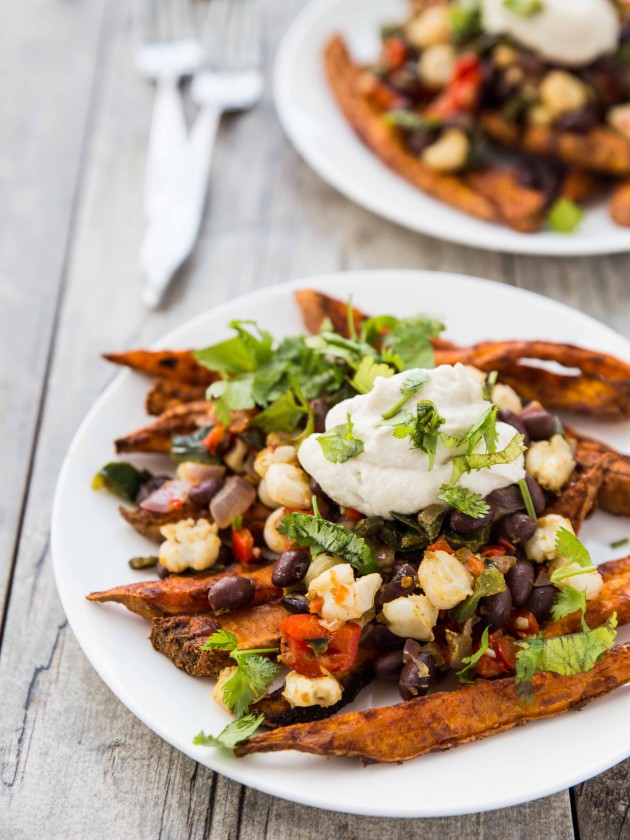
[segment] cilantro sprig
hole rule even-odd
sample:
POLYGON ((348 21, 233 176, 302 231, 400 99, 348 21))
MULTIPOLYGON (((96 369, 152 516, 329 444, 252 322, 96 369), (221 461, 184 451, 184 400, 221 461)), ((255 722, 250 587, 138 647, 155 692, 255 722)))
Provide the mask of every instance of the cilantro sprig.
POLYGON ((401 409, 411 396, 419 390, 430 378, 428 373, 423 370, 417 370, 410 373, 404 381, 400 389, 401 398, 382 414, 383 420, 391 419, 401 409))
POLYGON ((468 455, 472 454, 478 442, 483 438, 486 445, 487 452, 492 454, 496 452, 496 446, 498 435, 496 428, 496 422, 498 410, 498 406, 493 404, 487 407, 478 420, 469 430, 457 443, 458 446, 466 446, 468 455))
POLYGON ((460 682, 467 684, 474 682, 471 675, 476 665, 489 648, 489 641, 488 637, 489 631, 488 625, 484 630, 480 641, 480 645, 477 651, 470 656, 461 658, 462 663, 466 667, 457 672, 460 682))
POLYGON ((207 735, 202 731, 194 738, 193 743, 197 745, 208 747, 214 747, 232 750, 241 743, 247 740, 258 728, 264 720, 264 715, 258 715, 248 714, 235 721, 227 725, 218 736, 207 735))
POLYGON ((351 419, 350 413, 347 413, 347 422, 339 425, 335 427, 325 434, 320 435, 317 439, 326 459, 333 463, 343 463, 364 451, 364 444, 363 440, 353 437, 353 433, 354 425, 351 419))
POLYGON ((576 536, 564 528, 560 528, 556 536, 555 545, 558 556, 568 562, 555 570, 550 577, 551 582, 557 586, 559 591, 552 607, 552 619, 557 620, 580 610, 583 618, 586 610, 586 592, 562 581, 573 577, 595 571, 596 567, 592 563, 589 552, 576 536))
POLYGON ((445 502, 457 510, 475 519, 480 519, 486 516, 490 510, 490 506, 484 500, 481 494, 473 492, 460 485, 451 487, 447 486, 443 486, 437 498, 445 502))
POLYGON ((223 687, 223 700, 230 710, 239 718, 248 713, 250 705, 263 695, 279 671, 279 666, 261 654, 278 652, 278 648, 267 648, 239 650, 237 637, 232 633, 222 628, 216 632, 201 646, 201 650, 227 650, 236 664, 236 671, 226 682, 223 687))
POLYGON ((299 546, 311 548, 313 556, 322 553, 336 554, 348 562, 359 572, 364 575, 378 571, 373 551, 363 538, 341 526, 327 521, 316 513, 315 515, 303 513, 288 513, 277 526, 277 530, 299 546))
POLYGON ((525 448, 523 444, 523 434, 517 433, 507 445, 504 449, 497 452, 484 454, 480 453, 476 454, 467 454, 455 456, 452 461, 453 467, 453 471, 449 485, 454 485, 464 473, 468 473, 474 470, 479 470, 496 465, 512 463, 521 455, 525 448))
POLYGON ((401 422, 394 425, 393 433, 394 437, 401 439, 409 437, 412 446, 421 450, 429 456, 429 470, 433 469, 436 453, 440 427, 445 423, 445 419, 440 415, 434 403, 429 400, 422 400, 417 403, 415 416, 412 415, 411 420, 401 422))
POLYGON ((394 375, 395 371, 391 366, 385 363, 379 363, 371 356, 364 356, 361 360, 354 375, 350 381, 353 388, 360 394, 366 394, 372 390, 376 377, 382 377, 388 378, 394 375))

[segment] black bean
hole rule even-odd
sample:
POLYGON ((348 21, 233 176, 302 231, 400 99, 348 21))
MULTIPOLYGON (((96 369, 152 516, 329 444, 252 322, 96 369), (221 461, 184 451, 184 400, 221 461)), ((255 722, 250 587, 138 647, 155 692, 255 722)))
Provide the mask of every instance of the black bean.
POLYGON ((217 565, 227 566, 233 563, 235 559, 231 546, 224 543, 220 547, 219 556, 217 561, 217 565))
POLYGON ((507 587, 505 590, 494 595, 488 596, 482 599, 480 603, 480 612, 491 626, 498 629, 504 626, 509 619, 512 609, 512 599, 510 590, 507 587))
POLYGON ((191 502, 201 507, 207 507, 216 494, 221 490, 224 484, 224 480, 217 478, 210 478, 202 481, 198 484, 192 487, 188 496, 191 502))
POLYGON ((401 597, 407 596, 413 594, 416 584, 416 569, 408 564, 404 563, 397 566, 395 571, 390 581, 383 586, 380 593, 380 603, 383 604, 401 597))
POLYGON ((403 666, 403 655, 402 650, 393 650, 381 654, 375 659, 373 667, 375 676, 380 679, 395 681, 399 680, 403 666))
POLYGON ((172 480, 171 477, 163 475, 152 476, 152 477, 141 485, 135 498, 135 503, 139 505, 148 498, 151 494, 157 490, 166 482, 172 480))
POLYGON ((310 611, 309 607, 310 605, 308 599, 303 595, 298 595, 292 594, 281 599, 281 602, 288 611, 293 614, 308 614, 310 611))
POLYGON ((325 421, 327 413, 330 409, 330 405, 325 398, 321 397, 310 401, 309 406, 314 413, 314 432, 321 433, 325 431, 325 421))
POLYGON ((597 123, 597 112, 592 108, 585 107, 581 109, 566 112, 558 117, 556 124, 557 128, 563 131, 582 134, 591 130, 597 123))
POLYGON ((247 606, 253 600, 256 589, 255 584, 249 579, 237 576, 230 576, 221 579, 212 585, 208 593, 208 602, 213 611, 217 614, 228 612, 247 606))
POLYGON ((171 574, 169 570, 160 562, 158 562, 155 567, 155 571, 160 579, 165 579, 171 574))
POLYGON ((417 640, 411 639, 407 639, 404 644, 403 651, 403 659, 405 663, 412 661, 416 657, 420 654, 422 648, 420 644, 417 640))
POLYGON ((518 415, 507 409, 498 411, 498 419, 516 429, 524 438, 525 447, 529 445, 529 435, 525 425, 518 415))
POLYGON ((519 486, 515 484, 495 490, 486 497, 485 501, 493 507, 495 511, 495 515, 510 513, 524 509, 525 506, 519 486))
POLYGON ((551 612, 551 608, 555 599, 557 592, 556 588, 550 584, 534 587, 524 607, 531 611, 540 623, 546 620, 549 616, 551 612))
POLYGON ((528 599, 532 590, 534 578, 534 569, 532 564, 526 560, 519 559, 514 566, 506 573, 505 577, 506 583, 511 593, 513 606, 517 607, 521 607, 528 599))
POLYGON ((383 624, 371 623, 366 626, 363 632, 360 643, 362 647, 365 647, 380 650, 385 650, 398 647, 402 648, 403 640, 389 631, 383 624))
POLYGON ((420 155, 423 151, 437 140, 438 136, 438 130, 421 127, 412 131, 405 135, 405 144, 408 150, 414 154, 420 155))
POLYGON ((449 523, 452 529, 460 533, 468 534, 476 532, 487 526, 493 521, 494 513, 491 508, 485 516, 478 518, 474 518, 457 510, 451 511, 449 523))
POLYGON ((543 491, 539 485, 533 477, 529 475, 527 475, 525 480, 529 491, 536 515, 540 516, 544 513, 546 506, 546 499, 543 491))
POLYGON ((526 427, 531 439, 535 441, 540 440, 547 440, 555 434, 556 428, 556 421, 553 415, 541 408, 532 410, 525 408, 518 417, 526 427))
POLYGON ((415 697, 422 696, 426 694, 430 686, 435 682, 436 668, 436 661, 433 655, 424 651, 420 651, 414 659, 409 661, 404 665, 400 675, 399 684, 399 691, 403 700, 409 700, 415 697))
POLYGON ((274 586, 280 588, 288 587, 298 583, 303 580, 308 570, 311 561, 311 557, 309 553, 300 549, 289 549, 282 554, 275 564, 272 573, 271 581, 274 586))
POLYGON ((537 526, 536 521, 524 513, 516 512, 505 516, 499 521, 497 532, 513 545, 517 545, 527 541, 534 535, 537 526))
POLYGON ((321 500, 329 504, 330 505, 334 504, 332 500, 315 480, 316 479, 311 478, 309 482, 309 486, 311 493, 321 500))

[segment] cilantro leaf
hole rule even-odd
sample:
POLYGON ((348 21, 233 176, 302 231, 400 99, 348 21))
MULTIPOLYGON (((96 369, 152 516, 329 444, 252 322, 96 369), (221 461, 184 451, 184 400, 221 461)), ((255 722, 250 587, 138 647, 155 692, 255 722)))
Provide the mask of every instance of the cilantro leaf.
POLYGON ((376 350, 368 344, 359 340, 347 339, 336 333, 328 331, 323 331, 306 339, 307 346, 317 354, 324 356, 337 358, 346 361, 353 369, 357 369, 365 356, 376 358, 377 354, 376 350))
POLYGON ((309 411, 297 402, 294 392, 289 389, 267 408, 253 418, 250 424, 268 433, 275 431, 293 432, 301 420, 309 411))
POLYGON ((430 339, 438 336, 445 326, 439 322, 424 315, 420 315, 399 320, 383 338, 383 348, 388 348, 398 355, 407 369, 414 368, 431 368, 435 366, 433 351, 430 339))
POLYGON ((429 457, 429 471, 433 468, 439 436, 439 427, 445 423, 445 419, 440 416, 434 403, 429 400, 421 400, 416 405, 416 415, 410 423, 402 423, 395 425, 393 433, 394 437, 402 439, 410 436, 412 446, 425 452, 429 457))
POLYGON ((360 439, 354 438, 352 433, 354 426, 349 413, 347 413, 347 423, 338 425, 325 434, 320 435, 317 440, 320 445, 326 459, 333 463, 343 463, 364 451, 364 442, 360 439))
POLYGON ((400 320, 394 316, 388 315, 381 315, 366 319, 361 326, 361 341, 366 343, 372 345, 379 341, 397 325, 400 320))
POLYGON ((497 465, 510 463, 516 460, 524 450, 523 439, 523 434, 517 433, 503 450, 494 453, 457 455, 453 459, 453 472, 451 478, 450 484, 454 485, 464 473, 468 473, 474 470, 478 470, 497 465))
POLYGON ((208 425, 200 428, 188 435, 173 435, 171 439, 170 457, 174 460, 179 462, 184 461, 192 461, 197 463, 216 464, 218 461, 217 457, 211 454, 203 442, 210 432, 212 427, 208 425))
POLYGON ((251 704, 263 695, 279 671, 279 666, 266 657, 243 650, 237 658, 237 669, 223 687, 223 698, 225 703, 233 712, 239 718, 248 712, 251 704))
POLYGON ((201 649, 206 650, 224 650, 233 651, 238 649, 238 641, 236 636, 231 632, 222 628, 221 628, 208 638, 205 643, 201 645, 201 649))
POLYGON ((264 715, 257 715, 250 714, 244 716, 239 719, 228 724, 218 736, 206 735, 202 730, 193 740, 193 744, 209 747, 217 747, 232 750, 238 745, 248 739, 258 728, 264 720, 264 715))
POLYGON ((234 321, 229 324, 237 332, 237 336, 198 351, 193 351, 193 355, 199 364, 211 370, 226 374, 236 374, 252 372, 261 364, 272 356, 273 337, 267 332, 259 329, 254 322, 242 321, 234 321), (258 335, 246 330, 244 325, 253 325, 258 335))
POLYGON ((292 513, 286 515, 277 527, 278 531, 300 546, 313 548, 315 554, 324 552, 338 555, 351 564, 356 570, 365 575, 377 571, 376 561, 372 550, 365 540, 342 526, 327 521, 319 517, 303 513, 292 513))
POLYGON ((576 536, 565 528, 560 528, 557 534, 555 546, 558 556, 566 560, 570 563, 578 563, 581 567, 586 568, 592 566, 592 562, 589 552, 576 536))
POLYGON ((224 380, 213 383, 208 387, 206 394, 207 398, 215 400, 215 410, 222 423, 230 423, 230 411, 254 408, 255 404, 252 393, 252 379, 249 377, 242 379, 224 380))
POLYGON ((410 373, 404 381, 400 389, 401 397, 393 406, 381 415, 384 420, 389 419, 395 415, 407 401, 411 395, 417 392, 430 378, 428 373, 423 370, 417 370, 410 373))
POLYGON ((475 653, 467 657, 463 657, 461 661, 465 666, 463 669, 457 672, 460 682, 465 683, 472 683, 471 675, 476 665, 483 655, 487 652, 489 645, 488 637, 489 631, 488 625, 484 630, 480 642, 480 647, 475 653))
POLYGON ((518 483, 521 493, 528 515, 535 521, 537 521, 537 516, 530 493, 529 488, 525 479, 521 479, 518 483))
POLYGON ((457 486, 453 487, 443 486, 440 493, 437 498, 446 502, 452 507, 469 516, 476 519, 480 519, 486 516, 490 509, 490 507, 479 493, 475 493, 462 486, 457 486))
POLYGON ((630 542, 629 538, 625 537, 626 538, 621 538, 610 543, 610 548, 614 549, 619 548, 624 546, 630 542))
POLYGON ((503 5, 512 12, 522 17, 528 17, 541 11, 544 7, 543 0, 503 0, 503 5))
POLYGON ((557 621, 579 610, 584 614, 586 607, 586 594, 584 590, 579 590, 567 584, 557 584, 560 590, 557 595, 551 609, 551 614, 554 621, 557 621))
POLYGON ((498 378, 498 370, 494 370, 488 373, 482 387, 482 394, 484 399, 488 401, 492 401, 492 392, 498 378))
POLYGON ((380 376, 388 378, 394 374, 394 370, 387 364, 377 363, 372 356, 364 356, 359 364, 355 374, 351 380, 351 384, 360 394, 365 394, 372 390, 374 383, 376 377, 380 376))
POLYGON ((506 585, 504 576, 495 566, 490 566, 482 571, 475 580, 473 584, 473 592, 462 602, 449 611, 449 616, 458 622, 462 623, 475 615, 480 600, 484 597, 500 593, 506 589, 506 585))
POLYGON ((585 673, 592 669, 601 655, 613 646, 616 636, 617 617, 614 613, 606 623, 592 630, 587 628, 578 633, 548 638, 534 638, 516 642, 520 649, 516 655, 516 673, 515 680, 520 694, 527 700, 533 699, 532 677, 536 672, 548 671, 566 676, 585 673))
POLYGON ((483 438, 486 444, 487 452, 492 453, 496 452, 496 444, 498 436, 496 428, 496 422, 498 410, 498 406, 493 404, 486 408, 479 419, 470 429, 465 436, 457 442, 458 446, 466 446, 468 455, 472 454, 478 442, 483 438))

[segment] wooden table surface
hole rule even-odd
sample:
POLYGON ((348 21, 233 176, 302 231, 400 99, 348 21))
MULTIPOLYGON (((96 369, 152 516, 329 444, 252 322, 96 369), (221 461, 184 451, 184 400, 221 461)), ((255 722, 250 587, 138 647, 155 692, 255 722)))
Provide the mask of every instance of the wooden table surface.
MULTIPOLYGON (((0 589, 3 605, 0 659, 0 744, 2 769, 1 838, 210 838, 224 840, 352 838, 548 838, 592 840, 630 837, 630 760, 578 787, 526 805, 490 813, 448 819, 395 821, 319 812, 246 789, 195 764, 146 728, 105 687, 79 648, 65 618, 54 585, 49 547, 50 506, 62 457, 81 418, 114 373, 99 358, 100 351, 145 345, 196 313, 249 290, 323 272, 357 268, 431 268, 474 274, 543 293, 585 311, 627 335, 630 325, 630 292, 626 257, 560 260, 513 257, 461 248, 400 229, 351 204, 321 181, 298 157, 281 132, 267 85, 264 102, 249 114, 225 120, 220 132, 208 209, 198 250, 162 312, 148 313, 138 301, 136 262, 142 229, 141 192, 152 92, 136 75, 131 58, 130 7, 126 0, 22 0, 4 9, 0 33, 0 192, 0 329, 3 350, 0 359, 0 438, 4 440, 0 506, 0 589)), ((304 0, 266 0, 266 60, 268 79, 276 46, 304 0)))

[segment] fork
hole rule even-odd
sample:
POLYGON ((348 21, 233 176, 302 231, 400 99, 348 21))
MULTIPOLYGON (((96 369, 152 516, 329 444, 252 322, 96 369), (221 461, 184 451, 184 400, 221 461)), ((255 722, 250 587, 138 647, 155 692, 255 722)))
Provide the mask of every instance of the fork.
POLYGON ((208 66, 194 76, 191 88, 192 99, 199 107, 199 112, 193 125, 185 151, 177 160, 148 227, 140 254, 140 268, 142 276, 142 300, 150 309, 159 306, 175 274, 189 256, 196 242, 202 219, 215 139, 222 114, 227 111, 242 111, 251 108, 260 100, 263 90, 263 78, 261 70, 261 22, 257 0, 211 0, 201 36, 208 49, 208 66))
POLYGON ((137 0, 136 12, 140 38, 135 51, 135 63, 140 74, 157 82, 152 117, 144 186, 144 209, 146 218, 150 219, 159 204, 159 197, 164 189, 173 164, 185 146, 187 134, 179 85, 182 78, 191 75, 203 65, 204 51, 195 34, 191 0, 137 0))

